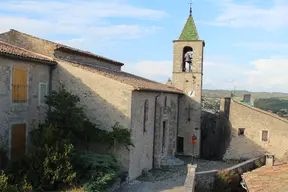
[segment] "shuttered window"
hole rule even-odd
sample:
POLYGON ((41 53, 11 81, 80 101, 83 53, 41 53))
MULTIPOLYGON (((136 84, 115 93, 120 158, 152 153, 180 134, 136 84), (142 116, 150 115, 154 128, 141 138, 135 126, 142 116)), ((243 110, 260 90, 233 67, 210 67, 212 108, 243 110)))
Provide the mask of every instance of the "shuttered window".
POLYGON ((11 130, 11 160, 15 160, 20 158, 24 156, 26 148, 26 124, 13 124, 11 130))
POLYGON ((45 104, 45 97, 47 96, 48 90, 48 84, 46 83, 39 83, 39 103, 41 104, 45 104))
POLYGON ((22 66, 13 66, 12 73, 12 102, 15 103, 23 103, 27 102, 27 68, 26 68, 22 66))

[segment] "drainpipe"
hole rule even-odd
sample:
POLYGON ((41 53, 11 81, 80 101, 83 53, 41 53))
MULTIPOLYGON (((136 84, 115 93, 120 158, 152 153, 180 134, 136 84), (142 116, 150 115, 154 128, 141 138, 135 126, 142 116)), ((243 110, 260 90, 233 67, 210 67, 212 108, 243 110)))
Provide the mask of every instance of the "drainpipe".
POLYGON ((153 168, 155 168, 154 156, 155 148, 154 150, 155 146, 155 140, 156 126, 156 115, 157 101, 158 97, 163 93, 161 91, 157 96, 156 94, 155 101, 154 107, 155 105, 154 112, 154 122, 153 137, 153 151, 152 153, 153 157, 153 161, 152 159, 153 163, 153 168))
POLYGON ((178 107, 177 112, 178 112, 177 115, 177 121, 176 136, 176 147, 175 151, 176 149, 176 155, 178 151, 177 152, 178 145, 178 141, 177 143, 178 137, 179 128, 179 124, 180 110, 179 112, 180 106, 180 97, 182 97, 182 95, 179 95, 178 98, 178 102, 177 100, 178 104, 177 109, 178 107))
MULTIPOLYGON (((56 67, 56 65, 51 65, 49 71, 49 84, 48 91, 48 95, 51 95, 52 91, 52 75, 53 71, 56 67)), ((51 110, 51 106, 49 106, 48 111, 50 114, 51 110)))

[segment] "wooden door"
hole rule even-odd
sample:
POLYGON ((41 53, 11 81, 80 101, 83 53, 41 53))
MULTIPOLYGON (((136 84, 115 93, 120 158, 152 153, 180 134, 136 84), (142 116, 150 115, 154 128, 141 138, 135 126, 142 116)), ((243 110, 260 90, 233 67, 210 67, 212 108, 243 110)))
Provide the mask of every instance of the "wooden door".
POLYGON ((26 148, 26 124, 16 124, 12 126, 11 135, 11 160, 14 160, 24 156, 26 148))

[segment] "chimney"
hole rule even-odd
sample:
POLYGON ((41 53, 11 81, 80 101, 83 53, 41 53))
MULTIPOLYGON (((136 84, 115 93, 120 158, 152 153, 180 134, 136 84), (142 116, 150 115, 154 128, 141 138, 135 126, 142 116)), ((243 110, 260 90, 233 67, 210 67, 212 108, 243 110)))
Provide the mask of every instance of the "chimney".
POLYGON ((245 103, 250 102, 251 102, 251 94, 244 94, 244 95, 243 99, 245 103))
POLYGON ((272 154, 265 154, 266 158, 266 166, 274 166, 274 160, 275 162, 274 158, 274 155, 272 154))

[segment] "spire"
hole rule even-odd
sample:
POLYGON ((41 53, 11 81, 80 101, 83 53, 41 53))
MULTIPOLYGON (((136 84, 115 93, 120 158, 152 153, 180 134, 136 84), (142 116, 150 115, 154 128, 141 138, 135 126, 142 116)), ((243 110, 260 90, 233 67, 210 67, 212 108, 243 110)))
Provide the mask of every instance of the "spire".
POLYGON ((199 40, 199 38, 195 23, 194 24, 194 20, 192 16, 192 3, 188 3, 190 4, 190 13, 185 25, 179 38, 179 40, 199 40))

